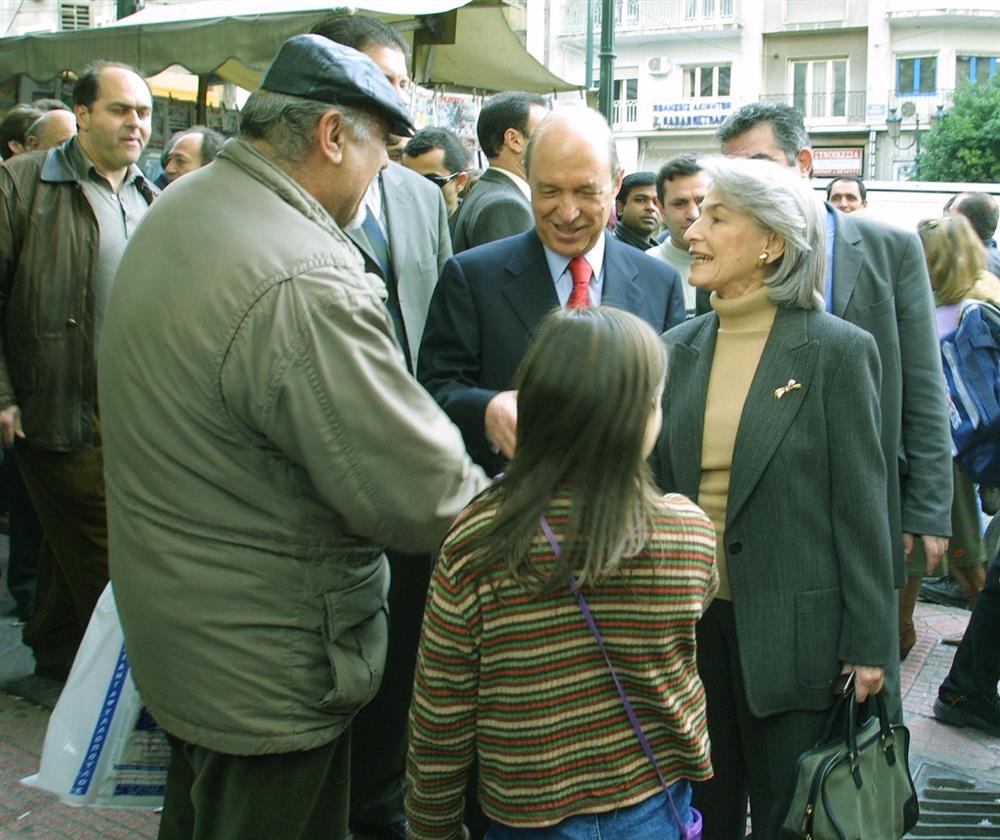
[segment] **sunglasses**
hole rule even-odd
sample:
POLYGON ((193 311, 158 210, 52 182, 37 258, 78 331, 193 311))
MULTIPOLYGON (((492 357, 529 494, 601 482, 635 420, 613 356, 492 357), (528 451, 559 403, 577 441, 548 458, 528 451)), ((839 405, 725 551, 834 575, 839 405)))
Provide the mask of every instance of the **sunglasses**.
POLYGON ((461 172, 455 172, 447 176, 442 176, 434 174, 425 174, 424 177, 431 181, 439 187, 443 187, 461 174, 461 172))

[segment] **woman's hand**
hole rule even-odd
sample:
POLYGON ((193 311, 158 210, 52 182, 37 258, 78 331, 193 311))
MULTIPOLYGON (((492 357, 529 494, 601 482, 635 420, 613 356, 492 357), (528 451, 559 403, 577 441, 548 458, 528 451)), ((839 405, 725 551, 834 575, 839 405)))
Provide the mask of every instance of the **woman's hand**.
POLYGON ((856 702, 861 703, 871 694, 876 694, 880 692, 883 686, 885 673, 884 668, 875 666, 867 666, 844 663, 842 669, 841 674, 855 673, 854 684, 855 698, 856 702))

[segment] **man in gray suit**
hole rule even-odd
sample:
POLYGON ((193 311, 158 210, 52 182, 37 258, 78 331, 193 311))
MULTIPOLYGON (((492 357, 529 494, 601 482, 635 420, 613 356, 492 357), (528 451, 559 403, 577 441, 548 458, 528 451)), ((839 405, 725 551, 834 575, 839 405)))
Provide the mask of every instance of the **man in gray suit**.
MULTIPOLYGON (((948 546, 952 489, 951 440, 942 389, 943 377, 934 322, 931 288, 921 247, 916 235, 855 214, 845 215, 826 203, 828 264, 825 295, 827 310, 873 334, 882 364, 881 400, 881 442, 888 470, 888 513, 893 541, 893 572, 897 589, 905 583, 903 561, 920 538, 929 564, 937 565, 948 546)), ((752 102, 731 115, 715 133, 725 155, 767 159, 784 166, 798 168, 805 178, 812 172, 812 147, 800 114, 786 105, 752 102)), ((897 674, 887 673, 887 695, 898 703, 898 685, 892 684, 897 674)))
POLYGON ((541 96, 520 92, 499 93, 485 102, 476 127, 479 143, 490 164, 463 203, 454 222, 452 239, 455 253, 480 245, 530 230, 534 224, 524 162, 528 140, 536 127, 546 114, 546 102, 541 96))
MULTIPOLYGON (((351 826, 357 832, 377 838, 404 838, 406 831, 403 801, 405 782, 406 726, 424 601, 432 567, 431 557, 387 551, 392 578, 388 598, 392 621, 381 689, 352 723, 351 826)), ((364 254, 367 271, 380 275, 386 284, 388 308, 409 370, 415 373, 417 352, 422 338, 429 303, 441 269, 451 254, 447 210, 441 190, 428 179, 397 163, 390 163, 370 185, 359 214, 345 231, 364 254)), ((370 57, 400 94, 409 86, 405 42, 394 28, 373 17, 339 14, 326 18, 312 32, 363 52, 370 57)))

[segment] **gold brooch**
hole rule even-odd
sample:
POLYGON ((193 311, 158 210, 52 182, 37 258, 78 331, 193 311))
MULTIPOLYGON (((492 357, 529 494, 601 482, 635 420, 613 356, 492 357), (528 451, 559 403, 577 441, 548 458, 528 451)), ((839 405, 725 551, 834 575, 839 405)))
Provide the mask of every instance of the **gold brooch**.
POLYGON ((797 390, 803 388, 802 383, 797 382, 793 379, 789 379, 785 385, 779 387, 774 390, 774 398, 778 400, 793 390, 797 390))

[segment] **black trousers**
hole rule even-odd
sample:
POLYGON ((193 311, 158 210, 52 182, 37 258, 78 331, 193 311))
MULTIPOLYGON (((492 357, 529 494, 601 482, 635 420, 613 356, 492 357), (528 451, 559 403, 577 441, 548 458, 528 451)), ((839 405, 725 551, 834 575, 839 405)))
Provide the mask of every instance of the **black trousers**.
POLYGON ((99 418, 93 417, 94 448, 80 452, 62 453, 17 446, 15 455, 24 481, 40 521, 44 537, 39 557, 36 612, 23 629, 23 642, 33 650, 37 666, 68 672, 98 599, 108 581, 108 545, 102 448, 99 418))
POLYGON ((739 658, 739 649, 732 603, 724 600, 715 600, 697 625, 698 668, 706 689, 707 717, 715 776, 710 781, 694 784, 694 804, 704 815, 703 840, 741 840, 745 837, 748 799, 753 827, 753 840, 771 840, 776 837, 787 795, 791 789, 796 761, 801 752, 812 746, 821 735, 829 713, 825 711, 791 711, 763 718, 754 717, 748 707, 739 658))
POLYGON ((352 725, 352 759, 350 820, 352 825, 371 827, 399 822, 405 819, 404 803, 408 716, 412 693, 417 653, 424 609, 433 563, 430 556, 387 552, 391 575, 388 599, 390 622, 386 662, 382 684, 376 696, 357 715, 352 725))
POLYGON ((987 572, 985 586, 978 598, 962 640, 956 651, 950 671, 940 688, 962 694, 987 697, 996 696, 998 682, 1000 678, 1000 553, 993 560, 987 572))
POLYGON ((164 806, 158 836, 159 840, 335 840, 346 839, 350 775, 350 731, 329 744, 307 751, 250 756, 239 756, 216 752, 170 736, 171 754, 164 806))
POLYGON ((8 589, 15 600, 21 617, 27 619, 34 613, 39 559, 42 543, 42 529, 33 504, 26 488, 12 450, 7 450, 3 456, 0 473, 7 502, 10 522, 8 562, 6 580, 8 589))

